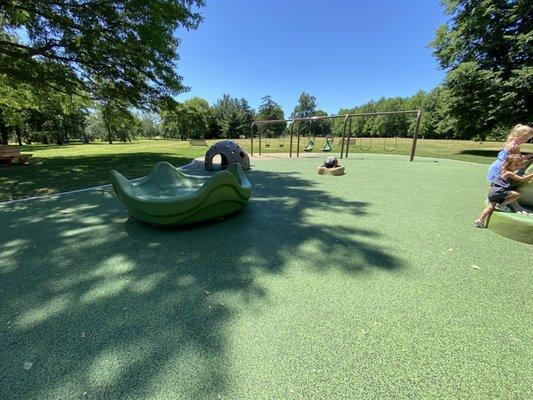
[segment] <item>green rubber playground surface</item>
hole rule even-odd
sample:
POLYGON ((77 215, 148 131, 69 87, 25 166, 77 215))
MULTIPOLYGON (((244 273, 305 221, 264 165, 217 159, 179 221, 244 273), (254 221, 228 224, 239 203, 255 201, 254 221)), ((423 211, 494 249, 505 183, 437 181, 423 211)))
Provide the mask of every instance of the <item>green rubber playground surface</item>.
POLYGON ((248 175, 255 188, 251 204, 231 219, 185 229, 158 230, 129 218, 126 210, 109 190, 95 190, 0 206, 0 399, 249 399, 441 398, 530 398, 533 384, 532 265, 533 247, 472 226, 486 199, 485 166, 443 159, 418 158, 410 164, 405 156, 355 154, 345 163, 347 174, 340 177, 316 175, 317 159, 259 160, 248 175))

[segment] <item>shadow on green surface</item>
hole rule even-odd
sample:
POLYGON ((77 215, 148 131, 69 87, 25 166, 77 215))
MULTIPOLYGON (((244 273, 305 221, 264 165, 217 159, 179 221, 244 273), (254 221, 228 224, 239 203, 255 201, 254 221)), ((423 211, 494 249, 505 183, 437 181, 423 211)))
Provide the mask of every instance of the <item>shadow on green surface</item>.
POLYGON ((478 156, 485 157, 496 158, 500 150, 479 149, 470 149, 468 150, 462 150, 458 153, 460 154, 464 154, 478 156))
MULTIPOLYGON (((20 148, 21 152, 28 152, 42 150, 56 149, 60 149, 77 148, 81 146, 109 146, 109 142, 96 142, 84 143, 80 141, 72 141, 62 145, 54 144, 45 144, 39 143, 25 144, 20 148)), ((124 145, 136 145, 136 142, 113 142, 117 145, 123 146, 124 145)))
POLYGON ((162 154, 150 152, 139 152, 124 154, 107 154, 87 156, 58 157, 43 159, 34 159, 30 165, 0 169, 0 201, 4 201, 19 198, 35 196, 73 190, 110 183, 109 176, 109 171, 113 169, 118 170, 130 179, 143 176, 150 172, 156 162, 161 161, 167 161, 177 166, 190 162, 190 158, 169 154, 162 154))
POLYGON ((129 218, 127 212, 109 191, 96 191, 0 207, 0 218, 3 239, 0 245, 0 332, 2 340, 0 351, 0 399, 82 398, 86 394, 90 399, 143 398, 215 398, 229 391, 233 377, 229 375, 228 344, 227 332, 237 314, 248 307, 254 310, 269 299, 269 289, 258 282, 257 276, 283 273, 296 261, 306 261, 301 268, 325 272, 333 268, 352 275, 375 268, 391 270, 401 267, 403 262, 378 246, 382 236, 376 232, 357 228, 357 220, 367 215, 369 204, 341 199, 321 189, 316 183, 287 174, 252 171, 250 177, 254 184, 254 200, 244 211, 229 219, 184 229, 160 230, 129 218), (317 210, 345 217, 347 224, 333 227, 314 218, 317 210), (24 362, 33 362, 31 369, 23 370, 24 362))
MULTIPOLYGON (((489 150, 475 149, 472 149, 468 150, 463 150, 458 153, 462 154, 471 155, 484 157, 495 160, 500 150, 489 150)), ((532 153, 525 151, 521 151, 523 152, 521 153, 526 155, 532 153)), ((503 146, 505 144, 502 144, 502 148, 503 146)))

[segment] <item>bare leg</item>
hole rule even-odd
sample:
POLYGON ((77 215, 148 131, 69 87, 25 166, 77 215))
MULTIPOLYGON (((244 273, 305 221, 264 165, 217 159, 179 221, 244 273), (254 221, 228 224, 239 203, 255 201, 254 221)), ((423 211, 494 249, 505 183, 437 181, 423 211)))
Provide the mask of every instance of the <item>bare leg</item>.
POLYGON ((513 191, 509 193, 509 195, 504 201, 499 204, 502 206, 503 206, 516 202, 520 196, 520 193, 513 191))
POLYGON ((475 221, 475 225, 479 227, 486 227, 486 220, 492 213, 497 205, 502 207, 512 203, 516 202, 521 194, 515 191, 511 191, 509 195, 505 199, 505 200, 500 203, 491 203, 493 202, 488 203, 484 210, 482 212, 478 219, 475 221))
POLYGON ((475 223, 478 228, 484 228, 486 224, 485 222, 490 215, 491 215, 494 210, 495 206, 496 208, 496 203, 488 203, 481 213, 481 214, 478 219, 476 219, 475 223))
POLYGON ((512 209, 514 211, 517 213, 519 213, 525 215, 531 215, 530 211, 521 206, 518 202, 518 201, 515 200, 515 201, 509 204, 509 205, 512 209))
POLYGON ((480 221, 484 227, 486 219, 491 215, 495 208, 496 204, 497 203, 488 203, 484 210, 482 212, 478 219, 477 218, 476 223, 480 221))
MULTIPOLYGON (((476 226, 482 227, 486 225, 486 219, 491 215, 495 208, 497 203, 488 203, 484 210, 482 212, 480 216, 475 222, 476 226)), ((518 192, 512 191, 509 195, 503 202, 499 203, 500 206, 504 206, 514 202, 521 196, 518 192)))

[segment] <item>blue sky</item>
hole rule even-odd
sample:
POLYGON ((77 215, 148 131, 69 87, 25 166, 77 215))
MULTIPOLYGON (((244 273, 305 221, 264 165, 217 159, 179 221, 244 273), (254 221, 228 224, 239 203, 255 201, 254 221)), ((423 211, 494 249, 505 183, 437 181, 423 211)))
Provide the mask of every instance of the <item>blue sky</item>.
POLYGON ((438 26, 447 20, 438 0, 390 0, 354 1, 280 0, 261 1, 249 0, 207 0, 207 6, 201 10, 205 20, 196 31, 178 31, 177 35, 182 41, 179 51, 178 71, 184 78, 184 83, 191 87, 191 91, 176 98, 181 101, 194 96, 204 97, 212 104, 225 93, 248 100, 253 108, 258 108, 262 96, 269 94, 282 106, 287 116, 292 111, 301 92, 306 91, 317 97, 318 108, 333 114, 343 107, 350 107, 381 97, 413 95, 418 89, 431 90, 443 80, 444 72, 439 70, 428 46, 438 26))

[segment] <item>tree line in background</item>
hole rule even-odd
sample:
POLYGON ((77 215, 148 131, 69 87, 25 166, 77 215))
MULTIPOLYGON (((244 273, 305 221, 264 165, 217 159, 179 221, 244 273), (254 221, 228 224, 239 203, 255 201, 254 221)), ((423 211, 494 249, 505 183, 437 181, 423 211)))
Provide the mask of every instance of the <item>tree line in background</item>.
MULTIPOLYGON (((233 138, 250 134, 250 124, 255 120, 278 120, 286 117, 281 107, 268 95, 264 97, 258 110, 252 109, 247 100, 224 95, 212 105, 202 98, 195 97, 182 102, 175 101, 174 96, 187 90, 175 68, 179 41, 174 35, 175 28, 196 29, 202 19, 197 10, 205 4, 202 0, 179 1, 155 0, 140 2, 93 0, 89 8, 85 2, 47 1, 4 1, 0 5, 0 131, 2 144, 14 139, 21 144, 34 142, 63 144, 75 139, 83 141, 128 141, 139 137, 154 138, 233 138), (20 31, 25 33, 25 40, 20 40, 20 31)), ((502 138, 513 124, 533 122, 533 59, 531 51, 533 28, 533 3, 520 0, 443 0, 443 4, 450 20, 439 28, 431 46, 440 65, 447 73, 443 83, 429 92, 420 91, 410 97, 381 98, 356 107, 340 109, 338 114, 379 112, 412 109, 424 110, 419 135, 428 138, 473 139, 502 138)), ((351 129, 357 135, 408 135, 414 131, 414 116, 396 115, 353 119, 351 129)), ((317 119, 298 123, 296 127, 305 135, 341 134, 343 128, 340 120, 317 119)), ((317 107, 316 97, 303 92, 289 118, 298 118, 328 115, 317 107)), ((262 127, 266 136, 275 137, 285 134, 290 127, 284 122, 262 127)))

